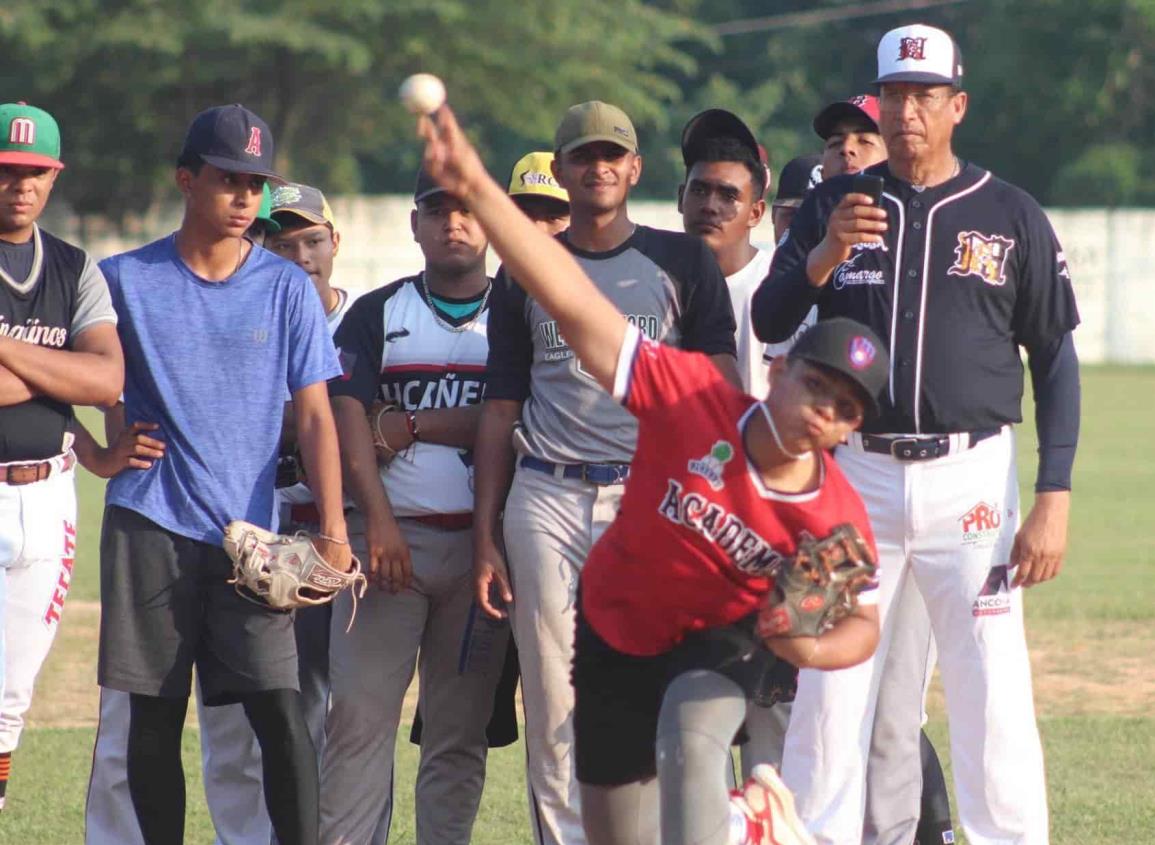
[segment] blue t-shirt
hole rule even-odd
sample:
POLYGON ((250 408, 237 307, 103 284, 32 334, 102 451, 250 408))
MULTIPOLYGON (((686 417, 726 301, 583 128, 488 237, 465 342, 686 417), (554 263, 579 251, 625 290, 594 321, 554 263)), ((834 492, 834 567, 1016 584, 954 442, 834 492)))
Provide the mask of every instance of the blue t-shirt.
POLYGON ((195 275, 178 256, 173 235, 101 262, 118 316, 126 370, 124 398, 127 425, 140 421, 159 423, 158 437, 167 443, 165 457, 147 470, 125 470, 109 481, 106 502, 133 510, 177 534, 216 545, 222 541, 224 525, 237 518, 272 528, 274 517, 274 481, 285 394, 341 374, 322 305, 307 275, 295 265, 255 246, 243 266, 224 282, 208 282, 195 275))

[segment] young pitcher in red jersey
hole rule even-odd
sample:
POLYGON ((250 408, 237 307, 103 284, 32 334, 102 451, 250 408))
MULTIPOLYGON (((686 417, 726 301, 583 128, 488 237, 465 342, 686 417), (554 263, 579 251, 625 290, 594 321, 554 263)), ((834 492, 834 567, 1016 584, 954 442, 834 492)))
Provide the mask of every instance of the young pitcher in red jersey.
MULTIPOLYGON (((732 387, 705 356, 647 341, 599 292, 564 248, 537 230, 490 178, 447 107, 420 123, 427 172, 470 207, 515 280, 552 315, 589 376, 615 395, 639 420, 638 446, 618 518, 595 546, 583 570, 574 662, 576 759, 586 833, 590 843, 812 843, 794 814, 790 795, 767 766, 731 800, 723 779, 730 741, 742 720, 746 695, 754 693, 762 660, 753 652, 755 618, 773 589, 772 571, 807 539, 824 538, 840 525, 853 525, 873 550, 873 538, 864 507, 827 451, 859 426, 888 377, 887 356, 882 342, 865 327, 848 320, 829 320, 808 332, 788 356, 774 359, 771 394, 761 402, 732 387)), ((830 670, 855 665, 870 656, 878 640, 878 619, 870 586, 852 612, 819 637, 773 637, 754 644, 797 666, 830 670)))

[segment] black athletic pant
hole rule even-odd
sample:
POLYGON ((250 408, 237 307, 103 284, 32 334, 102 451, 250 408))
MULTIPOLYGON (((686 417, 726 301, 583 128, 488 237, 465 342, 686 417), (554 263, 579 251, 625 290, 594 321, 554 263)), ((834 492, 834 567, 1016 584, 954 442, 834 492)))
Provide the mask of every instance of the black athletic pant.
MULTIPOLYGON (((266 806, 278 841, 283 845, 317 845, 319 833, 319 785, 316 755, 300 705, 298 692, 291 690, 275 690, 244 695, 240 699, 261 748, 266 806)), ((131 798, 146 845, 179 845, 184 841, 185 785, 180 746, 188 699, 163 698, 132 694, 127 763, 127 774, 131 798)))
POLYGON ((920 817, 916 832, 915 845, 948 845, 954 841, 949 796, 940 760, 926 733, 922 731, 920 735, 920 749, 922 762, 923 778, 920 817))

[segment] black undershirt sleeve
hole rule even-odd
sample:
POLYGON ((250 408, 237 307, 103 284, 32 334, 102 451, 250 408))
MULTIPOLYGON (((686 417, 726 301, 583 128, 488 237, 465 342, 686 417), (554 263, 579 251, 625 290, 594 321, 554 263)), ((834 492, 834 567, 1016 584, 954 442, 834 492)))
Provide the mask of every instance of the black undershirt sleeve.
POLYGON ((756 336, 763 342, 778 343, 789 339, 803 322, 812 306, 818 302, 824 289, 811 285, 807 273, 808 254, 817 246, 825 235, 825 220, 830 210, 819 204, 816 191, 811 191, 796 214, 787 234, 775 249, 769 273, 754 294, 751 307, 751 316, 756 336))
POLYGON ((1078 361, 1071 333, 1067 332, 1047 345, 1027 349, 1036 406, 1035 417, 1038 440, 1039 464, 1035 488, 1036 492, 1071 490, 1071 478, 1080 425, 1080 388, 1078 361))

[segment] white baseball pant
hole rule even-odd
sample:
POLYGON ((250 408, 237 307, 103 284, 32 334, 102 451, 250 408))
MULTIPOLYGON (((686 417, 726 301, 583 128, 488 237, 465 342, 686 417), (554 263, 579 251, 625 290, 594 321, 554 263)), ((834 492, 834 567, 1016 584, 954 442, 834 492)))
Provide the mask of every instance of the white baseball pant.
POLYGON ((537 845, 577 845, 585 842, 573 756, 573 692, 571 681, 576 594, 580 573, 592 545, 615 518, 625 486, 599 486, 518 466, 505 507, 504 536, 514 600, 509 610, 521 668, 531 825, 537 845))
MULTIPOLYGON (((216 835, 215 845, 270 845, 272 832, 263 797, 261 760, 258 746, 241 704, 207 708, 200 704, 199 684, 197 694, 205 794, 216 835)), ((100 701, 100 715, 86 805, 85 826, 85 845, 142 845, 143 841, 131 799, 127 779, 127 750, 130 714, 130 694, 102 687, 100 701)))
POLYGON ((76 545, 76 497, 73 469, 56 472, 44 480, 24 485, 0 484, 0 656, 0 752, 11 752, 17 747, 24 724, 24 715, 31 704, 35 679, 55 639, 72 576, 76 545))
POLYGON ((946 696, 959 819, 971 845, 1044 845, 1049 841, 1043 757, 1035 719, 1020 589, 1010 590, 1007 565, 1019 515, 1014 436, 1009 427, 972 448, 926 462, 902 463, 888 456, 863 452, 858 436, 836 453, 841 467, 867 503, 881 558, 880 613, 883 631, 875 657, 858 667, 834 672, 803 670, 786 740, 782 777, 798 798, 799 812, 821 845, 850 845, 862 842, 865 801, 865 773, 881 673, 895 626, 889 610, 909 571, 926 604, 932 624, 946 696))
MULTIPOLYGON (((398 521, 410 550, 414 578, 409 587, 395 595, 372 586, 358 605, 355 625, 346 633, 353 610, 349 590, 337 597, 332 618, 330 657, 331 702, 321 767, 321 844, 326 845, 382 845, 388 835, 394 796, 394 750, 405 695, 419 663, 423 727, 420 764, 415 785, 417 845, 468 845, 483 789, 488 745, 485 731, 493 709, 494 691, 501 675, 509 632, 508 624, 486 618, 474 604, 471 530, 447 531, 403 518, 398 521)), ((350 540, 358 557, 367 561, 363 518, 356 510, 349 515, 350 540)))

